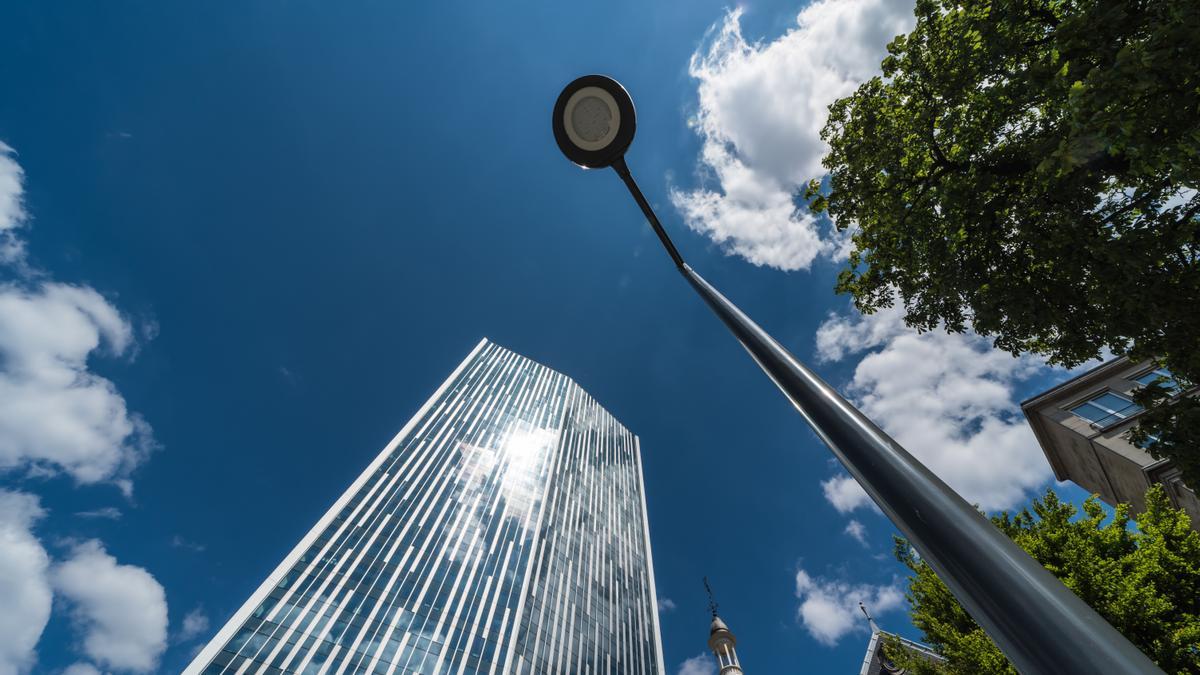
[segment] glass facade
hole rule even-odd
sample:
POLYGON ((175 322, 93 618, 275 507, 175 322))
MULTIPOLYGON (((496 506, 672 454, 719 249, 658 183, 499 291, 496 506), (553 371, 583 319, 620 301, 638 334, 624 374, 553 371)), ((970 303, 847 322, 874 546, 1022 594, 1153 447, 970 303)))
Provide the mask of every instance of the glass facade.
POLYGON ((663 674, 663 665, 638 440, 568 377, 484 340, 477 347, 184 671, 196 675, 237 674, 578 673, 663 674))

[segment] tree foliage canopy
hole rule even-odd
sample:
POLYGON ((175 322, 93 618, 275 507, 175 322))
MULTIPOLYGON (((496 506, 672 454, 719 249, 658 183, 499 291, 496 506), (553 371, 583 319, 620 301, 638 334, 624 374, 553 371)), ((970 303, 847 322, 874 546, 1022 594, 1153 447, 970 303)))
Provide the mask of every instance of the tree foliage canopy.
MULTIPOLYGON (((1093 495, 1083 505, 1081 518, 1073 505, 1060 501, 1052 490, 1017 514, 1002 513, 992 521, 1168 673, 1200 673, 1200 533, 1192 530, 1186 512, 1172 508, 1160 486, 1153 486, 1146 494, 1147 509, 1136 518, 1137 529, 1129 528, 1128 504, 1118 506, 1111 520, 1104 524, 1105 512, 1093 495)), ((1017 673, 982 629, 971 619, 928 565, 912 553, 906 541, 897 538, 896 556, 913 571, 907 592, 913 623, 924 635, 925 641, 948 660, 945 664, 933 664, 894 648, 888 651, 893 660, 913 673, 1017 673)))
MULTIPOLYGON (((960 3, 949 0, 918 0, 916 29, 890 43, 882 74, 832 105, 823 136, 832 148, 824 163, 831 173, 828 197, 815 180, 806 193, 814 210, 825 210, 853 236, 854 249, 837 285, 866 313, 903 301, 907 323, 920 329, 975 330, 1010 352, 1040 352, 1053 363, 1073 366, 1098 357, 1106 348, 1138 358, 1157 357, 1182 381, 1200 383, 1200 69, 1200 3, 1195 0, 996 0, 960 3)), ((1160 433, 1155 451, 1168 456, 1198 450, 1200 404, 1180 400, 1146 417, 1155 432, 1193 420, 1197 426, 1181 434, 1160 433)), ((1200 483, 1200 462, 1185 472, 1193 486, 1200 483)))

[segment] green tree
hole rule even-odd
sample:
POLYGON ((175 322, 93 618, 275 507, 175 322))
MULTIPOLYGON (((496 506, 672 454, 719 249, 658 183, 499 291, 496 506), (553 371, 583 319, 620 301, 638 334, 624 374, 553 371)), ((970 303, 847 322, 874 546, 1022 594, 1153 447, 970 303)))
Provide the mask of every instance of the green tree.
MULTIPOLYGON (((976 331, 1012 353, 1031 352, 1046 355, 1051 363, 1073 366, 1098 357, 1104 348, 1138 359, 1156 357, 1184 383, 1200 383, 1200 145, 1200 3, 1195 0, 917 0, 915 29, 890 43, 882 74, 832 105, 823 135, 832 149, 823 162, 831 174, 827 197, 816 180, 806 190, 812 209, 830 213, 839 227, 852 233, 854 250, 836 285, 866 314, 901 301, 909 325, 925 330, 976 331)), ((1200 486, 1200 401, 1147 395, 1145 402, 1158 404, 1144 417, 1144 429, 1160 438, 1150 451, 1176 460, 1190 485, 1200 486)))
MULTIPOLYGON (((1094 496, 1084 502, 1080 519, 1074 505, 1060 501, 1052 490, 1016 515, 1004 513, 992 518, 993 522, 1168 673, 1200 673, 1200 533, 1192 530, 1187 513, 1171 507, 1161 487, 1153 486, 1146 494, 1147 509, 1136 518, 1137 529, 1129 527, 1128 505, 1120 505, 1106 524, 1104 511, 1094 496)), ((948 660, 938 666, 911 656, 898 647, 888 651, 895 662, 913 673, 951 673, 956 674, 1017 673, 986 634, 961 607, 944 584, 904 540, 897 538, 896 557, 912 570, 907 593, 914 625, 923 632, 925 642, 948 660)))

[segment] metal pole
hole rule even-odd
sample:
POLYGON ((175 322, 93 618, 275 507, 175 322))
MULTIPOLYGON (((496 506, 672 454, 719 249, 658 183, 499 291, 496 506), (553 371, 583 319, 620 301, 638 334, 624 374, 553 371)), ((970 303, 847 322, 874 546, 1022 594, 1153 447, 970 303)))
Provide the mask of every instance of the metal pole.
POLYGON ((1093 610, 954 491, 809 369, 687 265, 674 247, 623 161, 613 164, 682 274, 792 403, 839 460, 943 580, 964 608, 984 629, 1019 671, 1027 675, 1089 673, 1163 673, 1160 669, 1093 610))

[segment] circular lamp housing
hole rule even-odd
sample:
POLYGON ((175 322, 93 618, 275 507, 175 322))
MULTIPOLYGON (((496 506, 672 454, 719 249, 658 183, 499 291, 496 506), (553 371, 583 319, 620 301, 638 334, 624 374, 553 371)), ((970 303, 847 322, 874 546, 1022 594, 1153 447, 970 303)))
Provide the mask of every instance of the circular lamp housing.
POLYGON ((603 75, 588 75, 576 79, 565 87, 554 106, 552 124, 555 139, 561 151, 573 163, 586 168, 603 168, 611 165, 621 158, 633 140, 636 127, 635 110, 629 93, 616 81, 603 75))

